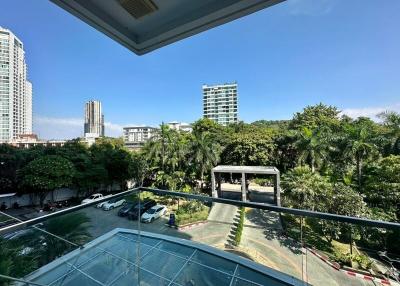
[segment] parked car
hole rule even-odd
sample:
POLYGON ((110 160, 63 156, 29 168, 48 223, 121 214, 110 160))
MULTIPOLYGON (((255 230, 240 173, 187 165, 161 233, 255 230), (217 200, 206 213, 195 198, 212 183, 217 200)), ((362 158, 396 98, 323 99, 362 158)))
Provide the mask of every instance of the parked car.
POLYGON ((105 201, 98 203, 96 206, 96 208, 101 208, 105 205, 107 201, 105 201))
POLYGON ((115 208, 121 206, 126 203, 126 200, 122 198, 114 198, 108 201, 103 204, 102 208, 107 211, 115 208))
POLYGON ((93 202, 97 200, 103 199, 111 196, 112 195, 103 196, 102 194, 98 193, 94 194, 93 194, 89 197, 83 200, 82 200, 81 204, 84 204, 93 202))
POLYGON ((141 221, 147 223, 153 222, 153 221, 166 214, 167 210, 167 207, 163 205, 156 205, 146 211, 141 217, 141 221))
POLYGON ((156 202, 153 200, 147 199, 140 203, 140 207, 139 209, 139 204, 136 204, 134 208, 130 211, 128 213, 128 217, 130 220, 134 220, 138 219, 141 215, 142 214, 146 212, 147 210, 156 205, 156 202))
POLYGON ((123 217, 127 216, 130 211, 134 208, 136 204, 132 202, 127 202, 120 210, 119 208, 118 215, 119 216, 123 217))

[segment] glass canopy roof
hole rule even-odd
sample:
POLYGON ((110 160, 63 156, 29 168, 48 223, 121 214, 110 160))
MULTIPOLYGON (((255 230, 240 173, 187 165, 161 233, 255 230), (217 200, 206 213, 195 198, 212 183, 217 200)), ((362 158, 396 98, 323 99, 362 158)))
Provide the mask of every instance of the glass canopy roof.
POLYGON ((156 234, 141 232, 140 237, 135 230, 121 229, 114 230, 94 240, 81 249, 76 250, 56 260, 25 277, 29 281, 42 285, 185 285, 216 285, 220 286, 227 285, 301 285, 297 279, 252 262, 246 259, 194 242, 156 234))

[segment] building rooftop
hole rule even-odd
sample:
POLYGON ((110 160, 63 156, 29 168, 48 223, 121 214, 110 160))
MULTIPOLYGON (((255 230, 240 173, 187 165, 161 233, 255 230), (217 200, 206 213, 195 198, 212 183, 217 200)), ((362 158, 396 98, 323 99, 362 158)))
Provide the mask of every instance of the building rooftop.
POLYGON ((141 55, 174 42, 239 18, 283 1, 283 0, 195 0, 188 1, 182 0, 118 0, 110 1, 66 0, 51 0, 51 1, 123 45, 137 54, 141 55))
POLYGON ((84 248, 76 250, 48 264, 25 277, 29 281, 40 284, 54 285, 136 285, 140 276, 140 285, 216 285, 220 286, 227 285, 301 285, 297 279, 235 255, 190 241, 162 235, 142 232, 139 239, 137 231, 118 228, 101 236, 87 244, 84 248))
POLYGON ((265 174, 279 174, 279 170, 275 167, 265 166, 242 166, 224 165, 220 165, 215 167, 211 170, 214 172, 229 173, 242 173, 265 174))

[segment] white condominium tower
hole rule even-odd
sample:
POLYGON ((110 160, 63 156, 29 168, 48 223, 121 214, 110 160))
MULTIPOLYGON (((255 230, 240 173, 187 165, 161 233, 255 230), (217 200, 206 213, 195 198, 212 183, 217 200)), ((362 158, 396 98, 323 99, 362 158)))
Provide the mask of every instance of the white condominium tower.
POLYGON ((23 47, 23 43, 9 30, 0 27, 0 142, 7 142, 18 137, 19 135, 32 134, 32 84, 27 79, 27 68, 25 60, 25 53, 23 47))
POLYGON ((232 84, 210 85, 203 85, 203 117, 208 118, 222 125, 226 125, 238 122, 238 115, 237 92, 237 83, 230 83, 232 84))
POLYGON ((90 101, 85 103, 85 118, 84 129, 85 137, 88 136, 92 136, 94 135, 98 137, 103 136, 104 136, 104 117, 102 113, 102 109, 101 102, 99 101, 90 101))

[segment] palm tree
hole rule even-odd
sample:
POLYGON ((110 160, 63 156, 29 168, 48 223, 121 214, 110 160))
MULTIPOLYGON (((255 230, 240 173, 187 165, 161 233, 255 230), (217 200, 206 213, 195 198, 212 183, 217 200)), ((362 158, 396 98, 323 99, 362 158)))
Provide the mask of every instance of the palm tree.
POLYGON ((389 134, 391 138, 391 144, 390 149, 391 153, 392 153, 396 155, 400 155, 400 114, 395 112, 385 112, 378 115, 385 122, 383 122, 385 126, 389 128, 389 134))
POLYGON ((213 141, 207 133, 203 132, 194 132, 193 140, 191 144, 191 148, 190 161, 195 167, 199 171, 201 184, 201 189, 203 189, 204 177, 205 173, 211 169, 212 167, 216 165, 219 159, 220 149, 219 144, 213 142, 213 141))
POLYGON ((166 164, 167 160, 167 147, 170 140, 170 131, 167 125, 161 123, 160 129, 155 136, 153 136, 151 140, 146 144, 144 149, 147 156, 148 161, 150 162, 152 166, 157 166, 161 171, 165 171, 166 164))
POLYGON ((159 178, 157 183, 163 188, 166 186, 167 182, 166 178, 172 175, 182 167, 186 154, 186 149, 184 140, 182 135, 176 131, 170 129, 166 124, 162 124, 157 135, 152 138, 145 146, 144 153, 148 162, 159 178))
POLYGON ((71 249, 72 244, 70 244, 56 237, 60 237, 75 244, 82 245, 90 240, 90 235, 87 230, 90 219, 83 213, 74 213, 63 216, 52 219, 44 223, 43 229, 47 232, 57 236, 55 236, 50 235, 37 230, 26 238, 31 242, 32 246, 39 255, 41 265, 47 264, 71 249))
POLYGON ((327 157, 328 151, 329 133, 322 129, 317 128, 312 130, 310 128, 304 127, 302 130, 296 133, 297 139, 294 146, 298 149, 299 153, 298 161, 302 165, 307 162, 309 163, 313 174, 315 172, 316 168, 322 165, 323 160, 327 157))
POLYGON ((373 152, 377 149, 375 145, 371 140, 371 127, 368 120, 362 118, 345 127, 346 139, 345 137, 346 145, 344 151, 344 155, 350 157, 355 160, 357 172, 357 176, 358 188, 361 189, 362 181, 362 175, 363 161, 370 157, 373 152))

